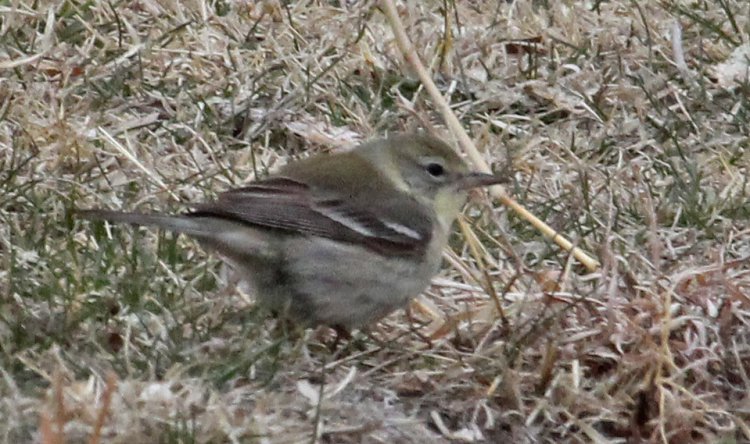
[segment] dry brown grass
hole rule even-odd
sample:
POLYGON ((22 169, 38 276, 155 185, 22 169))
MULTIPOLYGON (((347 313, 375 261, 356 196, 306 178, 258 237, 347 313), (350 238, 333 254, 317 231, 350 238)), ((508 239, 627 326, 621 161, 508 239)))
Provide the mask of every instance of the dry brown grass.
POLYGON ((371 2, 146 2, 9 2, 0 7, 0 436, 7 442, 535 442, 750 442, 750 206, 748 197, 750 5, 742 0, 636 2, 621 0, 602 2, 408 2, 400 11, 422 59, 488 161, 512 173, 514 197, 579 246, 597 255, 602 267, 590 274, 513 214, 479 200, 466 211, 466 221, 446 255, 446 268, 435 281, 413 325, 398 312, 332 355, 315 332, 290 332, 253 308, 252 297, 224 286, 220 266, 188 239, 128 227, 106 228, 76 221, 70 210, 77 207, 177 210, 277 167, 288 159, 342 147, 392 131, 425 127, 447 135, 438 116, 404 63, 385 20, 371 2))

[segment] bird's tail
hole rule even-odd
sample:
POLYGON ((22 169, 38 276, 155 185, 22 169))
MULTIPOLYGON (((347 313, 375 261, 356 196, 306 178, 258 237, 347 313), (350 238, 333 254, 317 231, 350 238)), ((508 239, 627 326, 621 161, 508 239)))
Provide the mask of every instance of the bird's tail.
POLYGON ((217 250, 223 255, 229 258, 241 258, 249 256, 265 257, 274 252, 269 247, 273 239, 261 230, 256 230, 245 224, 216 217, 193 215, 170 215, 155 213, 148 213, 122 212, 109 210, 93 209, 76 211, 79 217, 89 220, 101 220, 118 223, 126 223, 147 226, 154 226, 191 236, 199 240, 203 245, 217 250))
POLYGON ((198 220, 182 215, 170 215, 154 213, 119 212, 119 211, 96 209, 80 210, 75 212, 81 218, 94 221, 99 220, 118 223, 125 223, 146 226, 154 226, 173 231, 199 237, 206 234, 206 224, 198 220))

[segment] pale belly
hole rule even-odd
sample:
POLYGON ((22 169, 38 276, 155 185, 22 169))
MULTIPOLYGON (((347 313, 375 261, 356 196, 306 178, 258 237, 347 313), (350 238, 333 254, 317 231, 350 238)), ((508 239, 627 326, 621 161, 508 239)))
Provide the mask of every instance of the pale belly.
MULTIPOLYGON (((259 302, 273 310, 305 324, 324 324, 349 328, 355 328, 374 322, 393 311, 402 307, 425 289, 438 269, 441 258, 441 254, 428 254, 433 260, 416 267, 404 258, 387 258, 379 254, 350 245, 319 238, 296 237, 285 240, 282 251, 286 252, 286 258, 278 261, 273 271, 256 263, 252 270, 246 270, 250 283, 255 289, 259 302)), ((434 246, 442 251, 442 244, 434 246)))

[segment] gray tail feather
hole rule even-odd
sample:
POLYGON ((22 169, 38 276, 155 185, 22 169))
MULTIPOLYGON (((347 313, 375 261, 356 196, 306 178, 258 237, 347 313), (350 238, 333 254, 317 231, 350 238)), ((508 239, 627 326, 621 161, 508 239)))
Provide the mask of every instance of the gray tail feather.
POLYGON ((191 236, 197 239, 204 245, 216 249, 227 257, 243 258, 254 255, 260 257, 264 257, 269 254, 269 241, 260 232, 240 223, 209 216, 171 215, 152 213, 147 214, 96 209, 91 210, 80 210, 76 212, 79 217, 89 220, 102 220, 111 222, 150 226, 154 226, 191 236))
POLYGON ((126 223, 145 226, 155 226, 177 232, 198 236, 206 234, 206 226, 198 220, 182 215, 170 215, 155 213, 145 214, 147 213, 123 212, 110 210, 94 209, 89 210, 77 210, 76 214, 83 219, 95 221, 100 220, 119 223, 126 223))

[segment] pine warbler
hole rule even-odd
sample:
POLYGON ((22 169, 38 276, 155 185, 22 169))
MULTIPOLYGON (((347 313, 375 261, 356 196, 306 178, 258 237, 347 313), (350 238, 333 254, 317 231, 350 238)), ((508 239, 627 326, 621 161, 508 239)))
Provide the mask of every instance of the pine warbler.
POLYGON ((404 134, 363 144, 348 152, 316 156, 289 164, 271 177, 222 193, 216 201, 196 205, 193 211, 178 215, 130 213, 97 209, 80 211, 83 218, 158 227, 194 237, 203 245, 218 252, 250 286, 259 303, 273 311, 305 325, 323 324, 345 330, 365 326, 406 305, 409 300, 424 290, 439 268, 452 224, 467 199, 469 189, 503 182, 502 177, 470 171, 458 155, 444 142, 424 134, 404 134))

